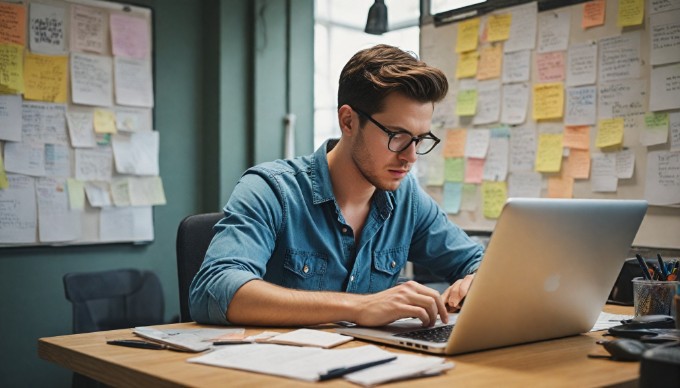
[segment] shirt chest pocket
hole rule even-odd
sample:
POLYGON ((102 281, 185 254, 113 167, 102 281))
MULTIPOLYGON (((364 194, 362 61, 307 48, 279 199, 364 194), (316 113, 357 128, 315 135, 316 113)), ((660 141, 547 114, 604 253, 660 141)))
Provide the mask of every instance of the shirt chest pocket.
POLYGON ((286 287, 295 289, 308 290, 319 290, 324 289, 325 283, 325 276, 327 268, 328 258, 323 254, 315 252, 311 252, 288 249, 286 252, 284 262, 284 271, 283 282, 286 287))
POLYGON ((409 251, 408 246, 404 246, 374 252, 370 281, 369 292, 379 292, 394 286, 397 282, 401 270, 407 261, 409 251))

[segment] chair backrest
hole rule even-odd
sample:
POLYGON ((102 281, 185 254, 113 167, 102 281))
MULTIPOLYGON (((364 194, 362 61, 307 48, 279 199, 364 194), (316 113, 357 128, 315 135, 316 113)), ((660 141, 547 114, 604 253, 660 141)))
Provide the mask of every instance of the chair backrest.
POLYGON ((63 276, 63 280, 66 298, 73 304, 73 333, 79 333, 126 328, 164 323, 164 302, 162 286, 156 274, 150 271, 134 269, 119 269, 93 272, 69 273, 63 276))
POLYGON ((215 233, 213 227, 218 221, 224 217, 224 213, 216 212, 188 216, 181 221, 177 231, 176 250, 177 267, 179 286, 180 308, 180 322, 187 322, 192 320, 189 311, 189 287, 194 277, 200 268, 205 256, 208 247, 215 233))

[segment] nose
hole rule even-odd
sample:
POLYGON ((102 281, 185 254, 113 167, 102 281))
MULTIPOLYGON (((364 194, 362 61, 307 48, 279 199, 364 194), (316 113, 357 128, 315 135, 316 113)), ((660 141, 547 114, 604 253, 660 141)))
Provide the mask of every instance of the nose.
POLYGON ((417 159, 416 146, 416 142, 412 141, 407 148, 400 152, 398 154, 399 159, 402 160, 406 161, 411 164, 415 163, 417 159))

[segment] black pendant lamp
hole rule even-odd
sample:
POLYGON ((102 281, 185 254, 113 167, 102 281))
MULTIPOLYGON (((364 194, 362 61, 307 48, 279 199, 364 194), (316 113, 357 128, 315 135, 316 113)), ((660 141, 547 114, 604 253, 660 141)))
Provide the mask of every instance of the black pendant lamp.
POLYGON ((365 30, 366 33, 376 35, 380 35, 387 32, 387 8, 383 0, 375 0, 374 4, 370 7, 367 19, 365 30))

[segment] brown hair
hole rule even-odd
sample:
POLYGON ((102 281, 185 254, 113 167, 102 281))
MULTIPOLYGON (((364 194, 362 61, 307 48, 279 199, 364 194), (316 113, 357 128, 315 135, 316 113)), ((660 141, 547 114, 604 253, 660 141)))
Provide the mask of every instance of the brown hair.
POLYGON ((399 92, 419 102, 438 102, 444 98, 448 90, 448 80, 442 71, 419 60, 413 53, 407 52, 393 46, 381 44, 357 52, 344 67, 340 75, 338 93, 338 108, 345 104, 352 106, 369 114, 373 114, 383 109, 383 102, 387 95, 394 92, 399 92))

